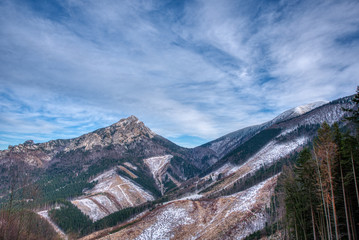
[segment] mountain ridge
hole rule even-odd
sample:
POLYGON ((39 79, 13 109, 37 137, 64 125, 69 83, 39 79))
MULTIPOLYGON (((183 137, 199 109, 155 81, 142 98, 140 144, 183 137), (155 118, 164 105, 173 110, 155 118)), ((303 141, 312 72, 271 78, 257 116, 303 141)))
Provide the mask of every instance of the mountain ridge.
POLYGON ((249 138, 253 136, 260 131, 276 123, 287 120, 302 115, 328 103, 328 101, 318 101, 311 103, 307 104, 298 106, 283 112, 276 117, 262 124, 255 125, 246 127, 227 134, 221 137, 211 141, 200 146, 208 147, 217 153, 218 158, 220 159, 222 158, 240 144, 244 142, 249 138))
MULTIPOLYGON (((180 206, 199 207, 204 209, 209 206, 227 208, 221 204, 230 198, 239 205, 244 204, 237 201, 248 188, 262 184, 256 180, 245 188, 239 188, 241 181, 255 177, 258 172, 268 169, 297 152, 313 139, 320 124, 325 121, 331 124, 342 119, 345 115, 343 108, 351 108, 351 96, 325 103, 322 102, 304 105, 286 111, 269 121, 260 125, 252 126, 227 134, 219 139, 228 141, 219 144, 218 148, 226 148, 219 154, 211 146, 212 142, 190 149, 181 147, 152 131, 134 115, 108 126, 72 139, 52 140, 45 143, 35 143, 30 140, 0 152, 0 180, 3 194, 9 181, 2 174, 10 169, 9 164, 22 163, 26 165, 25 172, 29 173, 30 180, 39 185, 46 194, 41 203, 55 202, 59 199, 70 200, 73 205, 93 221, 100 221, 122 210, 152 207, 156 210, 149 219, 153 224, 142 224, 156 232, 161 213, 159 203, 163 202, 167 205, 174 201, 180 206), (197 202, 193 206, 190 198, 195 198, 197 202)), ((260 219, 259 226, 263 227, 265 217, 266 201, 260 201, 262 206, 252 217, 260 219)), ((220 232, 206 231, 202 229, 197 235, 207 232, 205 235, 210 237, 220 232)), ((176 224, 175 229, 186 229, 187 222, 176 224)), ((198 221, 218 222, 222 219, 209 219, 203 218, 198 221)), ((266 180, 279 172, 276 170, 266 176, 266 180)), ((243 235, 247 231, 237 229, 236 232, 243 235)), ((250 232, 260 228, 251 225, 250 232)), ((194 226, 188 229, 201 229, 194 226)), ((170 233, 162 232, 165 236, 170 233)), ((252 207, 256 208, 255 201, 252 207)), ((227 232, 231 229, 222 229, 227 232)))

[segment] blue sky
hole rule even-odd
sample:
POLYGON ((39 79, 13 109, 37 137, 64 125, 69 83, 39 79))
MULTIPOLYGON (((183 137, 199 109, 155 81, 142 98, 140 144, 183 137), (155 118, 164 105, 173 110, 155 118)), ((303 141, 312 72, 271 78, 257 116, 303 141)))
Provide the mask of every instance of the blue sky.
POLYGON ((26 1, 14 0, 1 0, 0 8, 0 148, 21 143, 28 139, 40 142, 61 138, 72 138, 116 122, 122 118, 135 115, 155 132, 183 146, 195 146, 241 128, 267 121, 289 108, 320 100, 330 100, 353 94, 358 83, 359 69, 359 1, 235 1, 225 0, 181 1, 129 0, 125 1, 93 0, 26 1))

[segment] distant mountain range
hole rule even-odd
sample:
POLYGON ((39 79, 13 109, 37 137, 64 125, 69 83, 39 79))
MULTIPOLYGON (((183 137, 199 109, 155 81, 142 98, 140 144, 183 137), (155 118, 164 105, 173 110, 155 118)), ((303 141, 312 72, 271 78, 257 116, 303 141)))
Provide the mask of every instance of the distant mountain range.
MULTIPOLYGON (((72 139, 51 141, 37 144, 30 140, 0 152, 0 195, 3 201, 7 201, 8 190, 14 182, 20 184, 26 175, 26 184, 37 184, 42 195, 30 200, 36 207, 53 206, 57 201, 67 199, 93 221, 98 221, 123 209, 132 208, 158 201, 164 206, 154 205, 154 210, 149 212, 147 208, 128 226, 113 234, 113 239, 126 235, 130 239, 241 239, 247 235, 265 226, 266 218, 265 210, 269 203, 271 194, 274 188, 281 164, 313 140, 319 127, 324 121, 330 124, 342 120, 345 115, 343 108, 352 108, 351 96, 328 102, 317 102, 297 107, 284 112, 272 120, 262 124, 244 128, 192 149, 181 147, 153 132, 133 115, 112 125, 72 139), (259 170, 267 174, 265 181, 254 180, 259 170), (240 180, 252 178, 254 184, 242 186, 240 180), (9 174, 15 170, 23 175, 9 174)), ((96 233, 90 236, 95 238, 103 236, 96 233)), ((345 127, 345 123, 341 121, 341 127, 345 127)), ((17 190, 23 186, 17 185, 17 190)))

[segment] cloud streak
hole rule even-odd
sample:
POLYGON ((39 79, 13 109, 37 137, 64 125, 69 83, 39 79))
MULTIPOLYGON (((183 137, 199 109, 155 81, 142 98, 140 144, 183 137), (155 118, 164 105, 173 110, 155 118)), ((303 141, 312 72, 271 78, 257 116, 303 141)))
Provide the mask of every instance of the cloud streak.
POLYGON ((281 112, 295 106, 323 99, 329 100, 351 94, 357 85, 359 44, 359 4, 355 1, 301 1, 294 4, 290 1, 271 2, 265 1, 159 1, 91 1, 69 0, 44 4, 21 1, 3 1, 0 5, 0 85, 0 125, 1 147, 22 142, 29 138, 39 141, 72 137, 103 127, 129 115, 136 115, 156 132, 186 146, 192 146, 246 126, 269 120, 281 112))

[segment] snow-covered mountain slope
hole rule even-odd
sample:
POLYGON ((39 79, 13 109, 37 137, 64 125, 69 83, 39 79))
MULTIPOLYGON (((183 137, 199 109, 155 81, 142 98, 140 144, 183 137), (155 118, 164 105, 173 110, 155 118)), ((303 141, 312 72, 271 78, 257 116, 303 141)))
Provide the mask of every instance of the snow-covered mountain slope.
POLYGON ((212 194, 232 187, 234 183, 243 178, 257 171, 262 167, 268 167, 275 163, 281 159, 288 156, 295 151, 300 150, 302 146, 306 144, 308 140, 308 138, 304 136, 299 136, 287 141, 281 141, 277 139, 272 140, 251 157, 243 164, 239 165, 229 162, 225 164, 220 168, 202 178, 204 180, 212 179, 214 185, 216 183, 215 187, 213 189, 209 184, 209 190, 204 192, 204 196, 208 196, 212 194), (220 182, 216 182, 216 181, 221 173, 222 179, 220 182))
POLYGON ((179 186, 181 183, 174 178, 168 171, 168 168, 170 164, 170 161, 173 156, 171 155, 163 155, 165 156, 161 156, 144 159, 144 163, 148 166, 151 172, 156 183, 160 190, 162 195, 165 193, 166 188, 165 188, 163 179, 166 177, 170 179, 176 186, 179 186))
POLYGON ((173 201, 155 209, 155 210, 133 222, 129 227, 102 238, 103 240, 126 239, 241 239, 255 231, 264 228, 267 216, 266 209, 270 202, 270 198, 276 183, 277 175, 249 189, 229 196, 208 200, 181 200, 173 201))
POLYGON ((217 155, 219 159, 223 158, 227 154, 244 142, 262 130, 282 121, 288 120, 297 117, 313 110, 329 102, 323 101, 316 102, 300 106, 293 108, 282 113, 270 121, 262 124, 248 127, 235 131, 208 143, 202 146, 207 147, 214 151, 217 155))
POLYGON ((148 201, 154 200, 154 197, 131 180, 125 178, 117 174, 116 169, 111 169, 92 180, 97 182, 94 188, 85 192, 85 195, 70 201, 75 205, 85 214, 89 216, 94 221, 98 220, 112 213, 122 209, 139 205, 148 201))
MULTIPOLYGON (((351 108, 352 106, 350 101, 351 97, 345 97, 329 103, 320 102, 302 106, 287 111, 271 121, 262 125, 269 124, 265 129, 255 128, 259 131, 252 136, 248 135, 247 140, 239 144, 230 152, 211 167, 207 173, 216 171, 222 167, 222 170, 233 166, 229 162, 240 162, 241 164, 248 160, 248 155, 244 152, 248 152, 248 149, 253 149, 259 146, 260 140, 268 136, 265 132, 271 129, 278 129, 279 133, 270 137, 274 140, 274 138, 287 136, 288 144, 292 145, 290 137, 293 133, 297 135, 295 138, 299 137, 306 138, 310 140, 314 137, 316 127, 324 122, 331 124, 338 121, 343 120, 345 113, 342 108, 351 108), (291 117, 297 114, 299 115, 296 117, 291 117), (308 112, 303 114, 303 110, 308 112), (245 150, 242 146, 246 146, 245 150)), ((227 141, 231 141, 228 138, 227 141)), ((255 151, 252 155, 256 153, 255 151)))
POLYGON ((268 125, 264 124, 261 124, 263 125, 257 125, 244 128, 231 133, 203 145, 203 147, 207 147, 215 152, 219 160, 223 157, 238 146, 239 145, 247 140, 263 129, 268 125))

